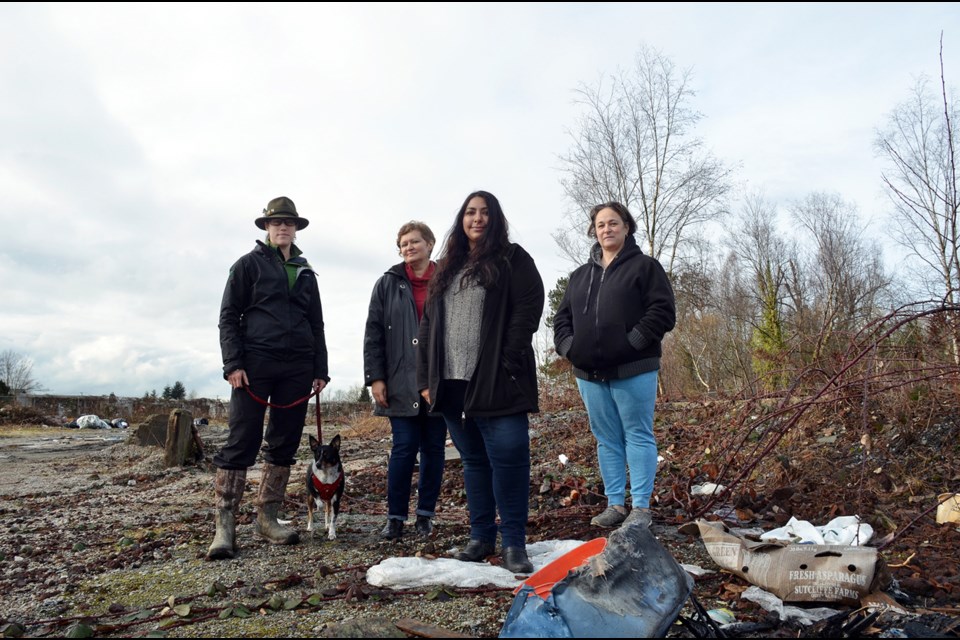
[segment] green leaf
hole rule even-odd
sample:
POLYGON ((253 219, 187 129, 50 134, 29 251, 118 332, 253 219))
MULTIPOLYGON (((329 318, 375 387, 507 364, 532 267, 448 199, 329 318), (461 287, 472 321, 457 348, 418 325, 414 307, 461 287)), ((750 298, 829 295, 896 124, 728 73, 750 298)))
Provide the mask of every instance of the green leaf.
POLYGON ((216 596, 218 594, 227 594, 227 587, 215 580, 208 588, 206 594, 207 596, 212 597, 216 596))
POLYGON ((291 610, 297 608, 301 603, 302 605, 303 600, 299 598, 289 598, 284 601, 283 606, 284 610, 291 610))
POLYGON ((231 617, 233 614, 233 608, 227 607, 222 610, 218 615, 218 619, 225 619, 231 617))
POLYGON ((24 636, 26 632, 25 628, 16 623, 10 623, 2 627, 2 636, 5 638, 18 638, 24 636))
POLYGON ((65 635, 66 638, 89 638, 94 636, 94 630, 89 626, 81 623, 77 623, 69 627, 65 635))
POLYGON ((283 597, 278 594, 274 594, 267 602, 267 606, 272 609, 277 610, 283 607, 284 603, 283 597))
POLYGON ((191 609, 190 604, 183 604, 173 607, 174 613, 181 617, 186 617, 190 615, 191 609))
POLYGON ((242 605, 241 605, 234 608, 233 613, 234 616, 240 618, 247 618, 252 615, 249 609, 242 605))
POLYGON ((320 605, 323 601, 323 595, 316 593, 309 595, 307 603, 312 606, 316 606, 320 605))

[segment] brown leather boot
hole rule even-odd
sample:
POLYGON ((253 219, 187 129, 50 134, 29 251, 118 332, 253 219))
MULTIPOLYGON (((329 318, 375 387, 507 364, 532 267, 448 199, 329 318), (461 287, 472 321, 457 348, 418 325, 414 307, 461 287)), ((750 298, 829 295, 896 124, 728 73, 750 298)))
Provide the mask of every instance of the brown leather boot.
POLYGON ((265 462, 258 496, 258 513, 255 525, 255 532, 273 544, 287 545, 299 542, 299 532, 281 525, 277 520, 277 515, 284 499, 291 468, 278 466, 265 462))
POLYGON ((246 480, 246 469, 238 470, 217 469, 214 485, 216 500, 216 531, 214 539, 205 557, 209 560, 229 559, 235 557, 238 549, 236 542, 236 516, 242 497, 246 480))

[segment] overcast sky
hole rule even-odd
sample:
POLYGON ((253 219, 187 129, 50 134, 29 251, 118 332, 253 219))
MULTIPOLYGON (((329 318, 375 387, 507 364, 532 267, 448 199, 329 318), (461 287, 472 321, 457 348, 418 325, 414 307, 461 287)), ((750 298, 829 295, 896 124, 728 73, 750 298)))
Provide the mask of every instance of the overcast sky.
POLYGON ((581 4, 479 5, 37 4, 0 4, 0 272, 0 350, 13 349, 33 359, 35 376, 49 393, 139 395, 179 381, 198 396, 227 398, 217 331, 219 305, 229 266, 263 236, 253 222, 270 198, 288 195, 311 224, 296 240, 317 271, 325 315, 332 392, 362 384, 362 335, 370 293, 378 276, 396 261, 395 232, 408 219, 423 219, 442 239, 467 193, 482 188, 499 196, 516 240, 533 255, 548 289, 570 269, 549 235, 570 207, 562 192, 558 157, 569 149, 578 114, 574 89, 629 66, 643 43, 693 72, 694 107, 705 116, 696 131, 716 157, 736 167, 738 182, 784 205, 813 191, 837 192, 882 228, 887 206, 872 145, 875 130, 923 73, 938 81, 940 33, 944 31, 946 78, 960 78, 960 5, 955 3, 815 4, 581 4))

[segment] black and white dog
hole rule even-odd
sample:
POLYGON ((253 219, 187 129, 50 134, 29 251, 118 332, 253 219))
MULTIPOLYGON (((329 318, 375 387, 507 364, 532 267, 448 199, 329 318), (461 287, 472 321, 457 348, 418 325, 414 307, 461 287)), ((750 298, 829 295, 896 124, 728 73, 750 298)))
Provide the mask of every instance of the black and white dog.
POLYGON ((345 475, 340 456, 340 435, 334 436, 329 445, 323 445, 311 434, 309 441, 314 458, 306 473, 307 507, 308 511, 307 532, 313 532, 313 515, 322 503, 329 540, 336 540, 336 522, 345 486, 345 475))

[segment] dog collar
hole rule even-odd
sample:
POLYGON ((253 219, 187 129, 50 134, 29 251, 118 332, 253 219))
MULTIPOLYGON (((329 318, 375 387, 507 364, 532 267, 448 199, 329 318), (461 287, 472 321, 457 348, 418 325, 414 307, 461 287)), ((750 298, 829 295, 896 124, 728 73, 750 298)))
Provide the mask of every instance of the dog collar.
POLYGON ((342 469, 336 479, 333 483, 322 483, 315 474, 311 474, 311 477, 313 486, 317 491, 321 500, 329 500, 333 497, 343 480, 344 475, 342 469))

